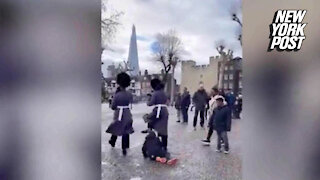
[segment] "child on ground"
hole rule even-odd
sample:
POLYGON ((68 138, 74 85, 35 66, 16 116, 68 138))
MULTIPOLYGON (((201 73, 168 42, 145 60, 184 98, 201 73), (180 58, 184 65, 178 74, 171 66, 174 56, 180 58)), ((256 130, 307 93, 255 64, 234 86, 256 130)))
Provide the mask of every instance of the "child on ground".
POLYGON ((177 161, 176 157, 172 159, 171 160, 170 155, 167 151, 162 148, 162 144, 159 137, 157 137, 154 131, 150 130, 149 131, 149 132, 145 139, 142 149, 143 156, 146 158, 150 158, 150 159, 158 162, 163 164, 174 165, 177 161))

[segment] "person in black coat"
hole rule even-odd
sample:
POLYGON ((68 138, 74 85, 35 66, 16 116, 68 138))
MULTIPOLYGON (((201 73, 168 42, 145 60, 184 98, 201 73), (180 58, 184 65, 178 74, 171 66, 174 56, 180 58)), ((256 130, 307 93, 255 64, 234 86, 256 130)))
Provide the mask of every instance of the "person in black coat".
POLYGON ((204 118, 205 108, 208 102, 209 97, 208 96, 203 86, 203 84, 200 84, 200 87, 196 93, 194 94, 192 99, 195 106, 195 112, 193 124, 194 130, 196 130, 196 126, 199 113, 200 115, 200 123, 201 127, 204 127, 204 118))
POLYGON ((170 165, 175 164, 177 160, 176 158, 171 159, 170 155, 167 151, 162 148, 162 142, 161 142, 159 137, 157 137, 154 131, 150 130, 147 132, 149 132, 145 139, 145 141, 142 148, 142 153, 145 158, 149 158, 152 160, 162 163, 166 163, 170 165))
POLYGON ((177 122, 180 122, 181 110, 181 94, 179 93, 178 92, 175 98, 175 104, 174 102, 175 106, 175 107, 177 111, 177 120, 178 118, 177 122))
MULTIPOLYGON (((224 153, 227 154, 229 153, 229 143, 228 139, 227 132, 231 131, 231 121, 232 123, 231 116, 231 112, 230 108, 226 105, 224 105, 224 99, 222 98, 216 98, 217 106, 214 110, 214 113, 211 119, 209 126, 213 127, 211 128, 217 131, 217 152, 221 152, 221 143, 223 140, 224 144, 224 149, 225 149, 224 153)), ((209 139, 211 138, 209 137, 208 137, 209 139)))
POLYGON ((183 122, 186 123, 188 122, 188 110, 191 102, 190 97, 190 95, 186 87, 185 86, 184 91, 181 97, 181 104, 180 102, 181 111, 183 118, 183 122))
POLYGON ((125 73, 121 73, 117 75, 117 83, 119 86, 113 98, 111 107, 114 111, 114 119, 112 123, 111 123, 106 131, 108 133, 112 134, 110 141, 109 139, 109 144, 113 147, 114 147, 117 139, 117 136, 122 136, 122 145, 123 155, 126 155, 126 149, 129 148, 129 134, 132 134, 134 131, 132 125, 133 121, 132 119, 132 115, 130 109, 129 104, 131 104, 133 99, 132 95, 130 92, 126 91, 126 89, 130 84, 131 79, 129 75, 125 73))

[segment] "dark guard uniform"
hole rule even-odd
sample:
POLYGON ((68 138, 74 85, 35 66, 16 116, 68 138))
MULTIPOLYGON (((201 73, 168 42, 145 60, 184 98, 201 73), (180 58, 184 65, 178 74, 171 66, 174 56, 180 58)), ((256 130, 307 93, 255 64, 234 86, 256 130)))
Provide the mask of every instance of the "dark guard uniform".
POLYGON ((133 121, 132 118, 132 114, 131 114, 129 105, 133 102, 133 97, 131 93, 127 91, 126 90, 125 88, 129 86, 131 81, 130 76, 125 73, 120 73, 117 77, 117 82, 120 86, 117 90, 116 94, 114 96, 111 107, 114 111, 114 117, 113 121, 109 126, 106 132, 112 134, 111 138, 109 142, 112 147, 114 147, 117 139, 117 136, 122 136, 122 144, 123 154, 126 155, 126 149, 129 148, 129 134, 132 134, 134 131, 132 125, 133 121))
POLYGON ((158 134, 161 138, 161 140, 164 148, 165 150, 167 146, 168 130, 168 116, 169 116, 167 107, 167 97, 164 91, 164 86, 161 82, 161 81, 157 79, 153 79, 151 82, 151 86, 153 87, 154 91, 150 99, 147 104, 149 106, 155 106, 152 111, 150 115, 150 123, 152 128, 158 132, 158 134))

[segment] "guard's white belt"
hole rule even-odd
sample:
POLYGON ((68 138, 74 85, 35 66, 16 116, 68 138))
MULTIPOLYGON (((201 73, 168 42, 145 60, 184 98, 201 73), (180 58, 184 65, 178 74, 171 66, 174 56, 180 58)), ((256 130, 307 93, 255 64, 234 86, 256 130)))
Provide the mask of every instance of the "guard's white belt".
POLYGON ((156 118, 159 118, 160 116, 161 108, 163 107, 167 107, 167 105, 165 104, 158 104, 154 106, 157 108, 157 113, 156 118))
POLYGON ((128 109, 131 107, 127 106, 117 106, 117 107, 119 110, 118 120, 120 121, 122 119, 123 111, 124 109, 128 109))

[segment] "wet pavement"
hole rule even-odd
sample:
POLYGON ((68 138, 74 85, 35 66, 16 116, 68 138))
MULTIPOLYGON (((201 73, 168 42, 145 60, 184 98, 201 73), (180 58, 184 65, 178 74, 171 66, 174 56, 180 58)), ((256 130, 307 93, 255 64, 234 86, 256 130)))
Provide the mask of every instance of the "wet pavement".
POLYGON ((113 112, 106 103, 102 105, 102 132, 101 136, 102 144, 101 146, 102 150, 102 180, 176 180, 180 179, 185 180, 236 180, 241 179, 241 157, 242 159, 241 150, 240 126, 241 120, 233 120, 232 131, 228 134, 230 143, 230 154, 219 153, 215 152, 216 146, 216 134, 214 133, 212 137, 210 146, 204 146, 200 140, 205 138, 207 131, 198 126, 196 131, 193 130, 192 124, 194 112, 189 112, 189 123, 185 124, 177 123, 176 111, 173 107, 169 107, 169 120, 168 149, 172 157, 177 157, 179 160, 175 166, 170 166, 157 163, 144 158, 141 150, 146 134, 139 133, 147 127, 142 118, 145 113, 149 113, 153 108, 147 107, 144 102, 139 104, 134 104, 132 109, 133 119, 133 126, 136 132, 130 136, 130 148, 126 156, 122 156, 121 143, 121 138, 118 138, 115 148, 111 147, 108 142, 110 135, 105 133, 105 130, 112 120, 113 112))

